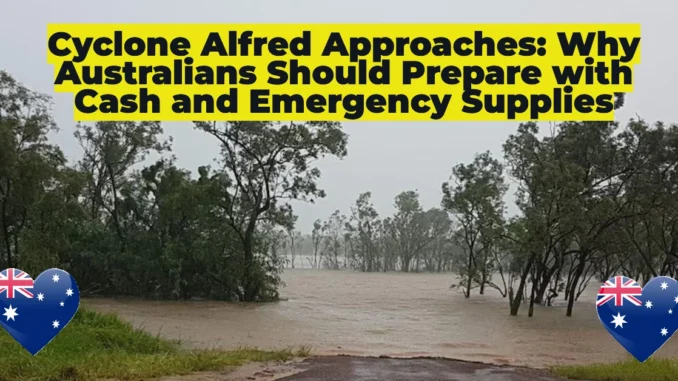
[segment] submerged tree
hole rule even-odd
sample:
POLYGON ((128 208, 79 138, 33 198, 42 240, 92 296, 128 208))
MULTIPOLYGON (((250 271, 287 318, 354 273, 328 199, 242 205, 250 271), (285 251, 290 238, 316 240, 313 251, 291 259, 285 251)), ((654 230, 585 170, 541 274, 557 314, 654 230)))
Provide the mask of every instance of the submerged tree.
POLYGON ((291 206, 286 202, 291 199, 313 202, 315 198, 324 197, 325 193, 316 185, 321 172, 310 164, 315 160, 331 154, 341 158, 346 155, 347 138, 339 123, 327 122, 291 123, 285 124, 269 122, 228 122, 221 124, 216 123, 196 122, 196 127, 217 138, 222 150, 221 161, 223 174, 229 179, 223 190, 224 211, 228 217, 229 225, 236 233, 242 244, 244 273, 242 284, 244 302, 257 300, 262 287, 262 279, 256 276, 254 240, 258 223, 266 221, 285 226, 291 224, 291 206))
MULTIPOLYGON (((393 241, 394 254, 399 258, 401 271, 408 272, 412 270, 412 262, 418 260, 422 250, 429 244, 430 240, 427 217, 422 208, 419 201, 419 194, 415 191, 407 191, 399 194, 395 197, 394 204, 396 211, 395 215, 385 223, 385 227, 386 233, 393 241)), ((416 265, 414 270, 417 270, 416 265)))
MULTIPOLYGON (((295 268, 296 256, 301 252, 301 248, 303 241, 303 239, 300 232, 296 230, 293 226, 287 226, 285 230, 286 230, 288 241, 287 247, 290 255, 289 261, 293 269, 295 268)), ((295 220, 296 223, 296 217, 295 220)))
POLYGON ((350 236, 350 240, 354 241, 353 248, 353 255, 356 261, 356 265, 359 270, 367 272, 380 271, 379 257, 380 253, 380 232, 382 227, 382 223, 376 210, 371 201, 371 192, 364 192, 359 195, 356 201, 355 207, 351 207, 351 216, 349 220, 346 224, 346 229, 350 236))
POLYGON ((488 151, 476 156, 471 164, 458 164, 453 170, 454 186, 446 182, 442 185, 443 194, 442 207, 454 216, 458 223, 457 238, 466 253, 466 263, 461 266, 460 271, 463 277, 466 298, 470 296, 471 289, 475 284, 483 290, 485 283, 489 280, 488 253, 498 238, 498 227, 502 225, 502 220, 504 211, 503 196, 507 189, 503 177, 503 167, 488 151))
POLYGON ((337 210, 331 214, 327 221, 323 223, 322 229, 324 242, 322 248, 326 266, 329 269, 338 270, 341 266, 340 260, 339 258, 342 251, 345 223, 346 225, 346 217, 340 214, 340 210, 337 210))
POLYGON ((313 225, 313 229, 311 233, 312 252, 312 256, 308 260, 310 264, 312 269, 318 269, 322 261, 324 253, 322 246, 324 239, 324 231, 322 223, 318 218, 313 225))

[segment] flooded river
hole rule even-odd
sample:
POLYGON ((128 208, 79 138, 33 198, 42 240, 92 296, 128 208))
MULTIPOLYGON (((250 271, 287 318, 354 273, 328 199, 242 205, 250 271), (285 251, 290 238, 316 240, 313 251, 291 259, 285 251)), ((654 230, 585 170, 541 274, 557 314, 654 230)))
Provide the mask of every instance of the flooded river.
MULTIPOLYGON (((538 307, 533 318, 526 317, 526 305, 518 317, 508 316, 508 301, 492 290, 483 295, 474 294, 466 300, 460 291, 448 289, 455 276, 447 274, 362 273, 343 271, 287 269, 282 277, 287 284, 280 292, 287 301, 267 304, 245 305, 198 301, 184 302, 154 302, 131 300, 91 299, 83 303, 100 311, 113 312, 153 333, 184 341, 187 346, 206 348, 210 347, 231 348, 242 346, 255 346, 263 348, 282 348, 290 346, 310 346, 315 354, 337 354, 407 356, 435 356, 485 362, 535 366, 539 367, 560 364, 607 362, 627 358, 626 353, 606 331, 598 320, 594 306, 597 287, 590 287, 577 304, 572 318, 565 317, 565 307, 538 307)), ((657 356, 678 356, 678 338, 670 341, 658 352, 657 356)))

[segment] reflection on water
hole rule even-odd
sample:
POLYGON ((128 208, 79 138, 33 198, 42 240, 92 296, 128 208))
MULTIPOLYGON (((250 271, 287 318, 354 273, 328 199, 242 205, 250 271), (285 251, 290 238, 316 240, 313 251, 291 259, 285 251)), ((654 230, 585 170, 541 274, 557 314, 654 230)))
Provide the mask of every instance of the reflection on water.
MULTIPOLYGON (((535 366, 614 361, 628 357, 625 351, 605 330, 598 320, 594 305, 596 287, 591 287, 580 299, 571 318, 566 317, 564 307, 536 308, 534 318, 508 316, 508 301, 492 290, 487 290, 485 295, 473 295, 467 301, 459 291, 448 289, 454 278, 449 274, 360 273, 345 271, 287 269, 282 277, 288 286, 280 292, 288 301, 266 304, 243 305, 201 301, 181 302, 158 302, 99 299, 89 300, 85 303, 101 311, 112 311, 155 334, 159 332, 166 337, 184 340, 188 346, 232 348, 240 346, 253 346, 268 348, 307 345, 317 354, 338 354, 406 356, 438 356, 477 361, 535 366)), ((657 356, 678 356, 678 340, 671 340, 658 352, 657 356)))

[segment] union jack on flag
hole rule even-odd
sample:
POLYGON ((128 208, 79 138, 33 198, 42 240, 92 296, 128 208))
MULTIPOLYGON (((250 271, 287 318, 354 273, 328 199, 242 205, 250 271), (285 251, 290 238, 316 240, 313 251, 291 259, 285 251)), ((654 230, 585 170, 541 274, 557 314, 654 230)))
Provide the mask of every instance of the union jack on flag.
POLYGON ((27 289, 32 289, 34 285, 34 280, 26 273, 20 270, 11 268, 0 271, 0 297, 4 296, 9 299, 13 299, 15 296, 15 291, 27 298, 33 298, 33 294, 27 289))
POLYGON ((598 297, 596 305, 598 307, 603 305, 611 300, 614 300, 614 306, 623 306, 623 301, 626 300, 637 306, 642 306, 642 302, 635 296, 642 296, 642 289, 638 283, 632 279, 624 276, 616 276, 608 280, 602 285, 598 292, 598 297))

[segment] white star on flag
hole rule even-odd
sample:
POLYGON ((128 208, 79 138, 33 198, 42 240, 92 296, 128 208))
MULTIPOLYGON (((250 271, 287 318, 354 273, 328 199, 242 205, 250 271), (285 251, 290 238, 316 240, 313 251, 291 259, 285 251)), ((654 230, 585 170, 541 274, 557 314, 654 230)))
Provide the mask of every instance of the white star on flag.
POLYGON ((58 282, 59 280, 59 276, 58 274, 54 274, 52 278, 52 279, 54 282, 58 282))
POLYGON ((666 328, 662 328, 661 330, 661 334, 662 336, 666 336, 668 334, 668 330, 666 328))
POLYGON ((37 297, 39 301, 43 301, 44 297, 45 296, 41 293, 40 292, 37 296, 37 297))
POLYGON ((651 301, 648 300, 645 305, 647 308, 651 308, 653 306, 651 301))
POLYGON ((668 288, 668 286, 666 282, 662 282, 661 285, 661 289, 664 290, 668 288))
POLYGON ((67 288, 66 295, 68 296, 72 296, 73 294, 73 290, 69 288, 68 290, 67 288))
POLYGON ((12 320, 15 321, 15 317, 19 315, 16 311, 17 311, 17 308, 12 308, 11 304, 9 307, 10 308, 3 308, 5 309, 5 313, 2 315, 7 317, 6 321, 12 320))
POLYGON ((624 320, 625 316, 626 315, 622 316, 619 312, 616 317, 613 314, 613 318, 614 320, 610 323, 614 323, 615 324, 615 328, 619 327, 623 328, 623 324, 628 322, 624 320))
POLYGON ((59 328, 59 323, 56 319, 53 323, 52 321, 52 326, 55 328, 59 328))

